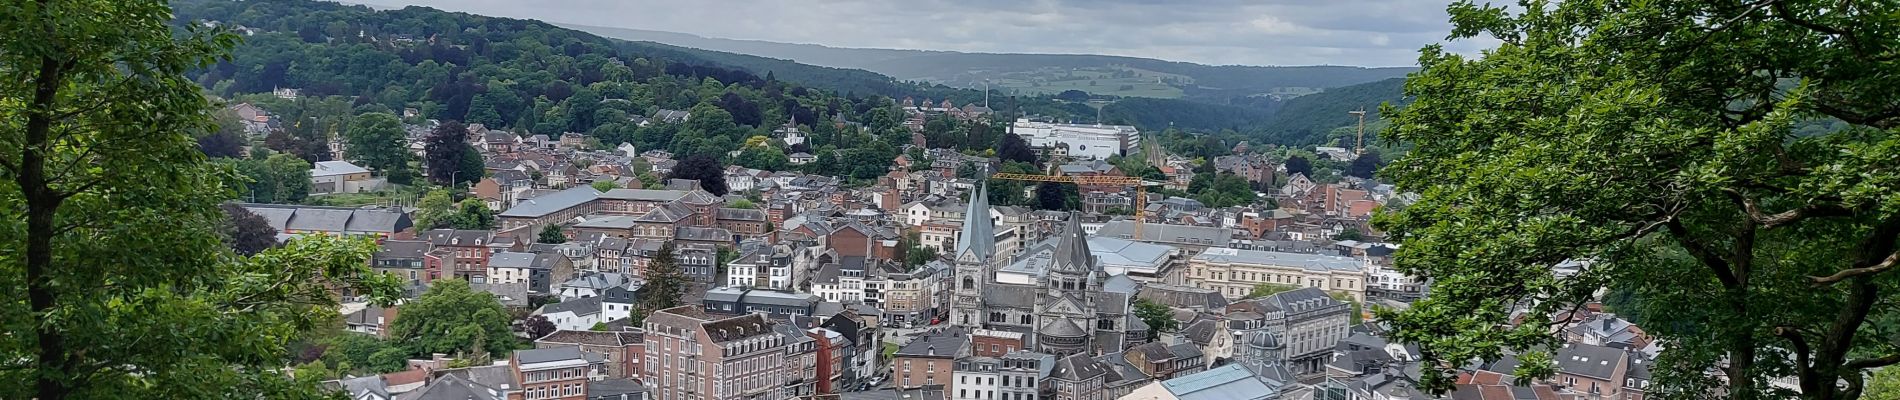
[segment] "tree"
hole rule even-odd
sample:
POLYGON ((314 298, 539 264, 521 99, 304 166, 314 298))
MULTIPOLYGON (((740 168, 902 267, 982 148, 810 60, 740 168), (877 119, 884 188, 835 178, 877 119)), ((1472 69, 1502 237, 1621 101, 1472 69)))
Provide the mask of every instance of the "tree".
POLYGON ((540 315, 536 315, 528 317, 524 320, 523 324, 526 329, 528 336, 538 339, 558 331, 558 326, 544 316, 540 315))
POLYGON ((1285 161, 1284 166, 1289 176, 1296 174, 1302 174, 1312 178, 1313 172, 1311 162, 1304 157, 1297 155, 1291 155, 1285 161))
POLYGON ((642 288, 638 297, 643 315, 656 311, 677 306, 683 303, 682 298, 688 289, 689 280, 679 269, 675 257, 675 244, 668 240, 657 252, 647 267, 645 274, 646 283, 642 288))
POLYGON ((374 373, 389 373, 402 371, 407 368, 407 361, 410 355, 408 351, 402 348, 393 346, 381 349, 371 355, 365 364, 358 364, 374 373))
MULTIPOLYGON (((1403 245, 1395 255, 1395 269, 1433 281, 1432 295, 1401 312, 1381 312, 1396 341, 1420 344, 1427 365, 1462 365, 1502 357, 1506 351, 1549 360, 1551 316, 1589 300, 1588 294, 1607 286, 1642 298, 1645 326, 1663 344, 1649 396, 1684 397, 1851 399, 1862 395, 1864 372, 1900 362, 1891 322, 1900 317, 1895 289, 1896 238, 1900 236, 1900 130, 1900 105, 1896 105, 1900 15, 1828 2, 1682 2, 1658 3, 1560 2, 1505 9, 1462 2, 1451 7, 1454 39, 1486 34, 1503 39, 1498 48, 1474 59, 1428 47, 1404 87, 1413 102, 1402 109, 1386 107, 1388 141, 1416 146, 1380 172, 1402 191, 1422 194, 1415 204, 1377 216, 1376 226, 1403 245), (1846 123, 1841 131, 1796 137, 1795 121, 1828 118, 1846 123), (1589 260, 1580 274, 1553 278, 1552 266, 1571 260, 1589 260), (1768 380, 1794 377, 1799 394, 1768 384, 1768 380)), ((1451 387, 1449 371, 1428 369, 1421 386, 1441 393, 1451 387)), ((1538 378, 1552 375, 1548 363, 1522 362, 1516 376, 1538 378)))
POLYGON ((605 192, 620 188, 614 181, 606 180, 597 180, 590 184, 596 191, 605 192))
POLYGON ((1356 241, 1365 240, 1363 235, 1357 228, 1349 228, 1333 236, 1331 240, 1342 241, 1351 240, 1356 241))
POLYGON ((413 356, 435 353, 460 354, 475 356, 503 356, 515 348, 515 339, 509 328, 510 320, 507 312, 491 293, 472 290, 468 282, 451 278, 434 281, 428 290, 414 301, 404 305, 390 329, 390 339, 401 345, 413 356))
POLYGON ((1071 89, 1060 92, 1054 97, 1057 99, 1072 102, 1084 102, 1090 99, 1090 94, 1084 91, 1071 89))
POLYGON ((224 213, 226 218, 223 227, 223 235, 226 245, 239 254, 249 256, 277 246, 279 244, 276 237, 278 231, 269 225, 268 221, 244 208, 233 203, 226 203, 219 206, 224 213))
POLYGON ((543 227, 538 234, 537 239, 537 243, 552 244, 559 244, 567 242, 567 237, 558 224, 548 224, 543 227))
POLYGON ((246 201, 265 203, 298 203, 308 196, 312 185, 310 178, 311 164, 304 160, 288 154, 263 151, 264 158, 255 157, 238 161, 238 170, 250 181, 245 185, 246 201))
POLYGON ((609 326, 604 322, 598 322, 589 328, 590 331, 607 331, 609 326))
POLYGON ((758 207, 755 203, 748 199, 740 199, 732 202, 727 205, 728 208, 745 209, 757 209, 758 207))
POLYGON ((470 198, 462 201, 457 212, 449 218, 449 226, 454 229, 473 230, 487 230, 494 229, 496 221, 493 211, 480 199, 470 198))
POLYGON ((1345 175, 1368 179, 1372 179, 1379 167, 1384 166, 1377 152, 1369 152, 1358 157, 1351 161, 1346 168, 1345 175))
POLYGON ((1020 135, 1010 134, 1004 134, 1001 138, 997 148, 997 156, 1004 161, 1012 161, 1025 163, 1033 165, 1037 164, 1036 153, 1020 135))
POLYGON ((479 154, 466 142, 468 133, 467 127, 458 121, 443 121, 426 137, 424 146, 425 166, 431 182, 443 186, 457 186, 463 183, 472 182, 481 179, 479 168, 472 175, 465 170, 465 160, 473 154, 479 162, 479 154))
POLYGON ((394 115, 386 113, 366 113, 356 117, 344 136, 348 147, 348 156, 363 163, 365 167, 382 173, 393 182, 400 183, 407 182, 410 155, 407 137, 400 120, 394 115))
POLYGON ((1172 309, 1165 305, 1151 301, 1145 298, 1138 298, 1134 304, 1134 314, 1149 327, 1149 341, 1155 340, 1161 333, 1178 331, 1180 322, 1174 319, 1172 309))
POLYGON ((1241 299, 1255 299, 1262 298, 1283 292, 1299 289, 1297 285, 1262 283, 1254 286, 1247 295, 1241 299))
POLYGON ((1035 205, 1038 210, 1074 210, 1077 203, 1077 189, 1072 184, 1053 182, 1040 182, 1035 189, 1035 205))
POLYGON ((450 209, 454 204, 449 191, 445 189, 435 189, 429 191, 422 196, 417 203, 417 209, 413 214, 413 221, 420 231, 447 227, 452 223, 454 214, 450 209))
POLYGON ((240 133, 220 131, 200 137, 196 140, 199 150, 208 157, 223 158, 236 158, 244 155, 243 148, 248 144, 246 138, 240 133))
POLYGON ((728 191, 724 176, 724 166, 716 159, 706 154, 694 154, 680 161, 668 176, 669 179, 687 179, 698 180, 702 188, 715 196, 724 196, 728 191))

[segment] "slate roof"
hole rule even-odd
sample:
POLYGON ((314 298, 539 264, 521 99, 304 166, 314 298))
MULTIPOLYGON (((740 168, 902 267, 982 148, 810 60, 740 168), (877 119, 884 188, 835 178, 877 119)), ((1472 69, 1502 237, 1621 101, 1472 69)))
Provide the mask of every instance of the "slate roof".
POLYGON ((590 399, 619 399, 623 398, 632 399, 644 398, 648 390, 641 382, 631 379, 604 379, 606 380, 588 381, 586 388, 586 393, 590 399))
POLYGON ((719 208, 716 212, 716 218, 720 220, 755 221, 763 221, 767 220, 767 215, 763 210, 731 208, 719 208))
POLYGON ((570 312, 576 315, 590 315, 599 313, 602 307, 603 297, 599 296, 595 296, 562 301, 544 305, 535 312, 536 315, 542 315, 553 314, 563 312, 570 312))
POLYGON ((622 332, 574 330, 558 330, 534 341, 538 343, 565 344, 603 346, 621 346, 639 343, 624 340, 630 335, 639 336, 631 332, 622 332))
POLYGON ((438 378, 422 388, 396 397, 400 400, 506 400, 499 389, 470 381, 460 376, 449 374, 438 378))
POLYGON ((499 252, 493 254, 489 257, 488 264, 488 268, 532 268, 535 260, 536 254, 532 253, 518 252, 499 252))
POLYGON ((1073 322, 1066 318, 1055 318, 1044 324, 1038 332, 1039 334, 1054 337, 1079 337, 1086 336, 1087 332, 1073 322))
POLYGON ((1050 376, 1060 379, 1071 381, 1080 381, 1102 376, 1106 373, 1105 367, 1092 358, 1081 354, 1076 354, 1058 360, 1050 376))
POLYGON ((1190 308, 1223 309, 1229 304, 1228 300, 1216 290, 1155 283, 1143 285, 1135 297, 1152 301, 1175 308, 1190 308))
POLYGON ((893 357, 938 358, 954 358, 958 356, 968 341, 968 337, 960 334, 937 334, 917 338, 897 350, 893 357))
POLYGON ((418 259, 423 258, 432 247, 427 241, 415 240, 385 240, 380 247, 375 255, 375 259, 418 259))
POLYGON ((1575 343, 1567 345, 1558 351, 1554 357, 1559 371, 1565 373, 1607 380, 1611 378, 1616 370, 1624 366, 1626 354, 1624 351, 1608 347, 1575 343))

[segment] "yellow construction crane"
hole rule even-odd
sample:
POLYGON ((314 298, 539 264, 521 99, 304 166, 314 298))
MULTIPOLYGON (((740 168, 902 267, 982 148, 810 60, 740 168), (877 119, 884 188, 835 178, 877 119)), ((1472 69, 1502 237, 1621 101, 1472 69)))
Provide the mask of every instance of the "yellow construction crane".
POLYGON ((1363 144, 1363 139, 1365 118, 1367 114, 1363 106, 1359 110, 1349 111, 1349 114, 1356 116, 1358 121, 1357 138, 1355 145, 1355 155, 1364 155, 1363 144))
POLYGON ((995 173, 990 178, 1021 181, 1071 183, 1083 186, 1133 186, 1136 190, 1133 213, 1134 219, 1133 238, 1140 241, 1145 218, 1146 186, 1160 184, 1144 181, 1138 177, 1114 176, 1063 176, 1009 173, 995 173))

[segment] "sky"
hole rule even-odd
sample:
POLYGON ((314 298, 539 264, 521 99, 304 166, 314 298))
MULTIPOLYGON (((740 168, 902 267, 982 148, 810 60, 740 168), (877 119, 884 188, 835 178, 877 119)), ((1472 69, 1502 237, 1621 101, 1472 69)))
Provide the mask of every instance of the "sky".
MULTIPOLYGON (((895 48, 976 52, 1095 54, 1131 56, 1219 65, 1311 65, 1414 66, 1420 47, 1443 42, 1450 29, 1443 0, 812 0, 792 1, 748 0, 347 0, 354 3, 391 7, 416 5, 502 17, 537 19, 549 22, 687 33, 707 37, 818 44, 837 47, 895 48)), ((1446 44, 1451 51, 1473 54, 1485 43, 1463 41, 1446 44)))

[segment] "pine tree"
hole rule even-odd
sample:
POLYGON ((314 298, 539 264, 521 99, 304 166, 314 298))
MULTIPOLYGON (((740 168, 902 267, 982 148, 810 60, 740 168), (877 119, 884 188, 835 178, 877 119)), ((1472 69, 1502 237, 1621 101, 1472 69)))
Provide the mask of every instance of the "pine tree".
POLYGON ((646 282, 639 296, 643 316, 655 311, 677 306, 682 303, 681 298, 686 291, 686 286, 690 283, 678 267, 675 255, 675 244, 671 240, 662 246, 649 264, 645 273, 646 282))

